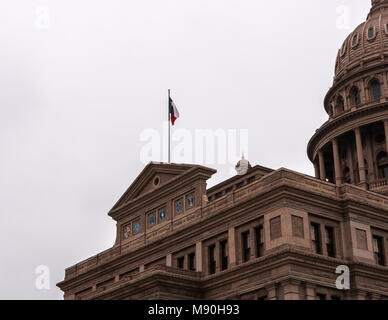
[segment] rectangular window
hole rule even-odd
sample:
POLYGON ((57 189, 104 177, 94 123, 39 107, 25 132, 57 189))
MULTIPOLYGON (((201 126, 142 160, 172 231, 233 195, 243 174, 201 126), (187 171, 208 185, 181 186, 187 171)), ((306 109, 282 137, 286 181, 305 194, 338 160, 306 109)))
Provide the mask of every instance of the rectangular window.
POLYGON ((242 256, 243 262, 246 262, 250 260, 250 255, 249 238, 249 231, 247 231, 241 234, 242 248, 242 256))
POLYGON ((383 237, 373 236, 373 246, 374 256, 376 264, 384 266, 383 244, 383 237))
POLYGON ((329 257, 335 257, 335 244, 334 233, 334 229, 331 227, 326 226, 325 228, 326 238, 326 244, 327 252, 329 257))
POLYGON ((248 185, 249 184, 253 182, 254 182, 256 177, 255 176, 251 176, 253 177, 249 177, 247 180, 248 185))
POLYGON ((208 251, 209 269, 209 274, 214 274, 216 272, 216 268, 215 251, 215 245, 212 245, 208 247, 208 251))
POLYGON ((229 193, 233 191, 233 185, 232 187, 228 187, 225 191, 225 193, 229 193))
POLYGON ((227 246, 227 240, 225 240, 220 242, 221 256, 221 270, 226 270, 228 267, 228 263, 227 246))
POLYGON ((244 181, 240 182, 236 184, 236 189, 239 189, 243 187, 244 185, 244 181))
POLYGON ((256 257, 262 257, 264 253, 264 239, 263 230, 263 226, 260 226, 255 228, 256 244, 256 257))
POLYGON ((316 297, 317 295, 317 300, 326 300, 326 295, 324 294, 317 293, 316 297))
POLYGON ((177 267, 181 269, 185 268, 184 267, 184 257, 179 257, 177 260, 177 267))
POLYGON ((195 268, 195 254, 194 252, 188 255, 189 270, 193 271, 197 270, 195 268))
POLYGON ((320 254, 322 253, 320 241, 320 225, 318 224, 312 223, 311 226, 311 236, 312 246, 314 253, 320 254))
POLYGON ((223 196, 223 192, 222 191, 215 194, 215 199, 218 199, 222 197, 223 196))

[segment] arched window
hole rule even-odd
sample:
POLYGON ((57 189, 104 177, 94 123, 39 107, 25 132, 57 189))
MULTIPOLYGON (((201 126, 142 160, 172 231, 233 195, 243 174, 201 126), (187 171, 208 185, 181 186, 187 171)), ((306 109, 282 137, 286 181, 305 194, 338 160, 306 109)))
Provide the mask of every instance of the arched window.
POLYGON ((359 106, 361 103, 360 91, 359 90, 357 87, 353 87, 350 92, 350 96, 352 105, 359 106))
POLYGON ((358 43, 358 34, 355 34, 353 37, 352 42, 352 46, 355 47, 358 43))
POLYGON ((345 110, 344 103, 344 98, 343 100, 342 96, 338 96, 336 104, 336 112, 337 114, 343 112, 345 110))
POLYGON ((378 154, 376 159, 377 161, 379 172, 379 177, 382 178, 388 178, 388 156, 387 152, 383 151, 378 154))
POLYGON ((377 79, 373 79, 370 83, 370 95, 372 100, 377 100, 381 98, 381 87, 380 83, 377 79))
POLYGON ((375 32, 374 27, 370 27, 368 30, 368 39, 370 39, 374 38, 375 32))

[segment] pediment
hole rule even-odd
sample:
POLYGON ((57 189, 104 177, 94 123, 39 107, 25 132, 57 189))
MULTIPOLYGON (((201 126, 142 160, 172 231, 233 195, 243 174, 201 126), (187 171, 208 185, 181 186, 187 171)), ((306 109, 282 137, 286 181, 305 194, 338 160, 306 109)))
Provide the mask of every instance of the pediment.
POLYGON ((181 175, 197 166, 195 165, 178 164, 174 164, 158 163, 152 162, 147 165, 130 186, 123 195, 114 206, 111 210, 111 212, 129 202, 157 189, 161 187, 173 179, 181 175))

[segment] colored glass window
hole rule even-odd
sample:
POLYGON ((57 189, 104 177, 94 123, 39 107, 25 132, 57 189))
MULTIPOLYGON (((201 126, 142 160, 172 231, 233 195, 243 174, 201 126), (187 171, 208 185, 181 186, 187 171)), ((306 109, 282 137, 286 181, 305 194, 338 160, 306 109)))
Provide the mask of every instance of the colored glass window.
POLYGON ((140 231, 140 224, 139 222, 135 222, 134 226, 133 227, 134 234, 138 234, 140 231))
POLYGON ((176 201, 175 205, 175 209, 176 213, 182 213, 183 211, 183 201, 181 200, 177 200, 179 201, 176 201))
POLYGON ((195 199, 194 195, 190 194, 192 195, 188 195, 187 198, 187 207, 190 208, 191 208, 195 206, 195 199))
POLYGON ((156 223, 156 218, 155 214, 150 214, 149 217, 149 226, 151 227, 155 225, 156 223))
POLYGON ((129 238, 131 231, 131 229, 130 225, 128 225, 124 227, 124 238, 127 239, 129 238))
POLYGON ((165 209, 161 209, 160 211, 159 209, 159 220, 161 221, 165 221, 166 219, 166 211, 165 209))

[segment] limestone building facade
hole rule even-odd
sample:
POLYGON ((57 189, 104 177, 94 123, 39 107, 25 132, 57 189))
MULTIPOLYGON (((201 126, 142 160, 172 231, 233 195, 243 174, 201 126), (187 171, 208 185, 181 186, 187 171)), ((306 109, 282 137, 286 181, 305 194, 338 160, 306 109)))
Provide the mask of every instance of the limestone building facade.
POLYGON ((329 118, 316 132, 308 144, 307 153, 315 168, 315 177, 282 168, 277 170, 251 165, 243 158, 237 167, 239 174, 209 189, 206 182, 216 171, 199 165, 149 163, 110 211, 109 216, 117 222, 116 241, 112 248, 66 269, 65 279, 57 285, 64 291, 64 299, 247 299, 264 300, 369 299, 373 300, 388 299, 388 41, 388 0, 373 0, 371 10, 366 21, 357 27, 347 38, 339 51, 336 62, 334 82, 323 102, 329 118), (350 269, 350 290, 338 290, 336 286, 337 268, 342 264, 350 269))

